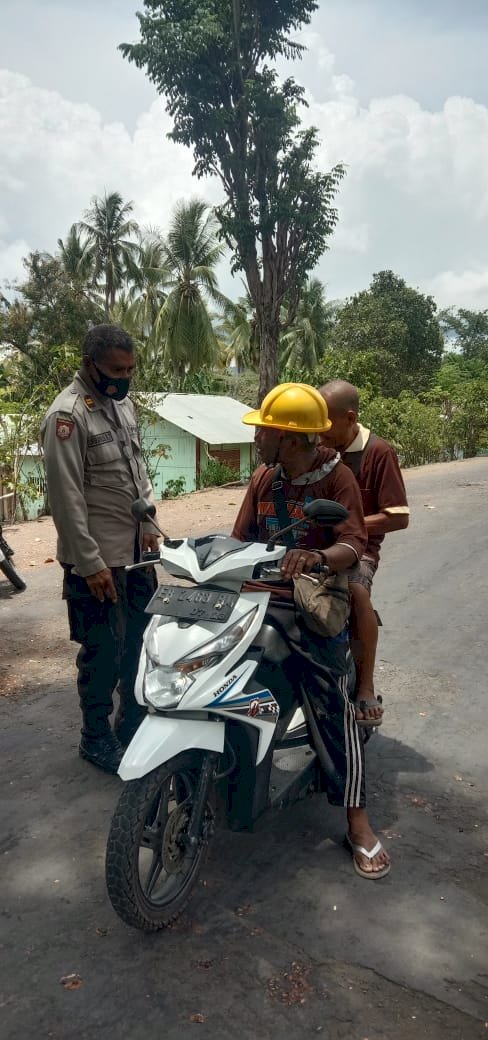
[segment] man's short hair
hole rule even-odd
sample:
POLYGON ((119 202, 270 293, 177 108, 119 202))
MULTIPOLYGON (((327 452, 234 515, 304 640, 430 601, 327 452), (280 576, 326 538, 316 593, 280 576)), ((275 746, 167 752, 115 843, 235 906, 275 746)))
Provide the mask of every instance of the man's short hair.
POLYGON ((82 354, 85 361, 92 361, 96 363, 103 360, 106 355, 114 348, 123 350, 129 353, 134 353, 134 343, 131 336, 123 329, 117 325, 113 324, 101 324, 91 328, 85 337, 83 344, 82 354))
POLYGON ((342 380, 333 380, 320 387, 319 392, 325 397, 331 397, 331 406, 337 412, 344 414, 350 410, 358 414, 360 409, 360 403, 359 394, 357 388, 349 382, 342 380))

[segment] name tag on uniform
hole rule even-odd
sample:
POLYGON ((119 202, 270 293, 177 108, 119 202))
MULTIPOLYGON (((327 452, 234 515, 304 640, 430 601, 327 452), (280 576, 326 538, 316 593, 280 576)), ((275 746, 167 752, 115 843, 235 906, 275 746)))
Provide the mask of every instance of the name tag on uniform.
POLYGON ((110 431, 107 431, 100 434, 88 437, 87 441, 87 445, 89 448, 112 442, 114 437, 110 431))

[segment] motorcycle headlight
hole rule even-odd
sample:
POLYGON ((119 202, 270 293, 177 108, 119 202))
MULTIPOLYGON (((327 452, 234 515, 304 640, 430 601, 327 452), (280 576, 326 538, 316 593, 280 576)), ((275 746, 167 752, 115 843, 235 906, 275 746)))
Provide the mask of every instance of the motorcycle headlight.
POLYGON ((153 639, 149 638, 148 649, 148 658, 149 666, 144 679, 144 696, 147 702, 156 708, 168 709, 177 707, 183 696, 192 684, 195 673, 200 670, 210 668, 216 664, 241 642, 252 623, 259 609, 255 608, 227 629, 219 636, 202 645, 170 666, 165 666, 159 662, 153 639))
POLYGON ((174 667, 156 666, 146 672, 144 680, 144 698, 153 707, 170 709, 178 706, 184 694, 192 683, 192 679, 174 667))

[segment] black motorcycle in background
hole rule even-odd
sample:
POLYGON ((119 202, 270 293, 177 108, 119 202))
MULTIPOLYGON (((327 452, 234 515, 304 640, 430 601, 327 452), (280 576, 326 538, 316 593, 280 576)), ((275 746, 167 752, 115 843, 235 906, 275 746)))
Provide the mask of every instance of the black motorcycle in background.
POLYGON ((17 590, 21 591, 26 588, 26 584, 12 563, 13 551, 2 535, 2 527, 0 523, 0 569, 3 573, 17 590))

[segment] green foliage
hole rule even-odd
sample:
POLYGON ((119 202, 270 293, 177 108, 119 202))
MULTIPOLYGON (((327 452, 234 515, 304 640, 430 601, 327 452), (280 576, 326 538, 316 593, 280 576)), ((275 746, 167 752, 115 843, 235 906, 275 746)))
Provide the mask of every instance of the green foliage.
POLYGON ((208 368, 204 368, 197 371, 190 371, 186 373, 179 388, 181 392, 190 394, 213 395, 225 395, 227 392, 226 388, 227 380, 225 373, 217 373, 208 368))
POLYGON ((436 314, 437 307, 434 300, 407 286, 404 280, 389 271, 384 271, 374 275, 370 289, 356 295, 338 311, 334 334, 334 346, 346 355, 363 351, 380 353, 381 393, 396 397, 404 390, 419 393, 427 390, 440 365, 443 349, 443 340, 436 314))
POLYGON ((216 487, 240 480, 240 473, 224 463, 210 457, 207 466, 203 469, 197 482, 198 489, 216 487))
POLYGON ((488 379, 465 382, 456 388, 452 395, 452 408, 449 433, 451 442, 454 441, 465 457, 473 457, 479 450, 488 448, 488 379))
POLYGON ((170 479, 166 482, 164 495, 165 497, 174 498, 186 493, 186 481, 184 477, 170 479))
POLYGON ((9 513, 15 518, 19 512, 24 520, 26 516, 25 503, 38 495, 38 488, 33 481, 25 477, 22 467, 29 451, 29 445, 35 441, 38 428, 35 418, 29 411, 28 403, 19 404, 8 401, 9 394, 2 390, 0 396, 0 482, 4 494, 13 493, 13 497, 8 503, 9 513))
POLYGON ((397 449, 403 467, 416 466, 441 460, 443 448, 443 422, 437 407, 422 402, 408 392, 403 392, 398 399, 385 398, 365 393, 361 393, 361 421, 378 435, 389 441, 397 449))
MULTIPOLYGON (((332 347, 326 350, 317 370, 313 373, 312 382, 318 386, 335 379, 343 379, 372 393, 381 395, 387 392, 388 387, 394 385, 398 378, 398 367, 396 358, 383 351, 367 350, 349 351, 345 352, 336 347, 332 347)), ((302 373, 306 375, 311 373, 302 373)))
POLYGON ((236 376, 228 375, 225 381, 225 391, 227 395, 247 405, 251 408, 257 407, 259 392, 259 378, 256 372, 249 371, 245 371, 236 376))
POLYGON ((18 295, 12 302, 5 300, 0 310, 0 341, 27 356, 33 355, 39 347, 56 346, 68 343, 79 346, 91 323, 102 320, 103 312, 84 284, 75 280, 65 271, 62 261, 45 253, 34 252, 24 259, 26 279, 12 287, 18 295))
POLYGON ((469 359, 462 355, 454 353, 446 353, 443 358, 440 368, 435 378, 434 387, 434 392, 448 392, 460 385, 475 380, 488 380, 488 360, 485 362, 479 358, 469 359))
POLYGON ((19 409, 27 415, 37 413, 39 426, 43 414, 57 395, 71 380, 80 363, 80 351, 68 344, 54 345, 48 351, 39 344, 31 347, 28 354, 15 353, 0 366, 6 384, 4 392, 5 409, 19 409))
POLYGON ((146 72, 166 101, 167 109, 173 119, 172 139, 193 149, 196 176, 218 175, 225 194, 225 203, 217 210, 222 236, 233 253, 233 271, 243 270, 256 317, 256 334, 260 349, 260 398, 277 382, 281 307, 288 300, 290 321, 294 318, 304 280, 320 259, 338 217, 332 203, 344 171, 340 165, 327 174, 313 169, 318 142, 314 128, 301 129, 297 106, 303 102, 303 91, 292 78, 282 80, 270 63, 281 57, 299 56, 301 49, 288 35, 308 24, 317 5, 313 0, 284 0, 280 4, 238 0, 145 0, 143 13, 139 13, 140 43, 120 45, 124 55, 146 72))
POLYGON ((207 368, 199 371, 186 373, 180 388, 181 392, 185 393, 221 396, 228 396, 245 404, 252 408, 256 407, 258 397, 259 381, 257 373, 252 371, 245 371, 237 375, 226 372, 217 373, 207 368))

